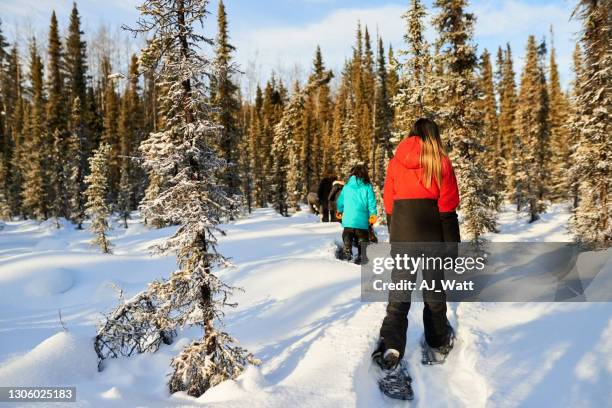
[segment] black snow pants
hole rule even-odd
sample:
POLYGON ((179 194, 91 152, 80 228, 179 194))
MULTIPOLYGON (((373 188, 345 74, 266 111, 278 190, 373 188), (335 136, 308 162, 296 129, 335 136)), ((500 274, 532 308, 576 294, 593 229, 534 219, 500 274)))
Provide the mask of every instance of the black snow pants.
POLYGON ((322 222, 330 222, 331 217, 329 203, 328 201, 322 201, 320 204, 320 209, 322 217, 322 222))
POLYGON ((343 246, 343 255, 345 260, 350 260, 352 256, 352 247, 354 242, 356 242, 358 250, 358 259, 361 260, 362 258, 362 244, 367 244, 369 241, 369 230, 365 229, 349 228, 345 227, 342 234, 343 246))
MULTIPOLYGON (((397 242, 396 247, 401 247, 399 243, 430 242, 459 242, 459 227, 456 213, 439 213, 436 200, 426 199, 395 200, 390 225, 390 238, 392 249, 397 242)), ((406 334, 408 326, 408 315, 411 305, 409 292, 398 298, 397 292, 390 292, 389 301, 380 331, 380 336, 385 350, 390 348, 398 350, 403 358, 406 343, 406 334)), ((423 291, 424 304, 423 319, 426 342, 432 347, 440 347, 448 341, 449 332, 446 314, 447 309, 445 292, 423 291)), ((444 276, 444 271, 428 271, 422 279, 440 281, 444 276)), ((392 280, 396 281, 406 276, 405 272, 392 271, 392 280)), ((416 279, 416 274, 410 278, 416 279)))

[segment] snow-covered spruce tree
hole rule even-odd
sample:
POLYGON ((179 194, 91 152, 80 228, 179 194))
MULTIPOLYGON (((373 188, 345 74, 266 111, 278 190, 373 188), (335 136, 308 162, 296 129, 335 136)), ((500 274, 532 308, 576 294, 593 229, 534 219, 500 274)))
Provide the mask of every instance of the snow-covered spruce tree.
POLYGON ((521 81, 516 116, 516 137, 520 143, 513 152, 520 162, 518 166, 523 170, 522 178, 515 188, 517 207, 522 207, 523 204, 527 205, 530 218, 529 223, 537 220, 546 207, 544 202, 545 184, 550 177, 548 168, 550 159, 549 145, 550 141, 549 104, 544 69, 542 65, 543 45, 537 46, 534 36, 529 36, 526 53, 526 60, 521 77, 521 81))
POLYGON ((68 199, 66 195, 67 176, 65 172, 64 162, 66 158, 65 143, 65 134, 57 128, 48 137, 51 139, 48 141, 49 147, 45 149, 48 162, 46 169, 46 176, 49 180, 49 189, 47 195, 49 203, 48 205, 50 214, 53 218, 57 228, 60 229, 60 217, 64 217, 68 218, 68 199))
POLYGON ((153 282, 148 289, 158 301, 157 317, 162 330, 170 330, 187 325, 203 327, 203 338, 188 345, 171 363, 174 370, 169 381, 170 392, 184 391, 190 396, 199 396, 211 387, 225 380, 234 378, 242 372, 246 364, 257 362, 247 351, 233 344, 235 340, 217 327, 225 306, 232 306, 227 300, 233 288, 222 282, 213 272, 214 268, 226 266, 228 262, 217 250, 217 236, 223 233, 218 224, 228 218, 233 204, 226 194, 219 176, 226 163, 216 155, 211 146, 221 127, 211 120, 214 111, 209 102, 210 90, 208 86, 213 69, 210 59, 201 53, 202 48, 212 43, 200 31, 203 27, 208 0, 149 0, 138 7, 142 17, 134 32, 149 36, 151 42, 143 51, 141 60, 145 68, 156 67, 155 76, 158 82, 167 86, 168 92, 163 97, 168 108, 161 128, 142 143, 140 148, 146 168, 166 178, 166 187, 141 208, 147 218, 159 218, 170 224, 179 224, 177 232, 156 249, 161 252, 176 251, 178 269, 166 280, 153 282))
POLYGON ((264 207, 266 204, 266 192, 264 191, 265 181, 265 161, 261 159, 261 150, 268 150, 262 145, 264 132, 263 127, 262 105, 263 107, 263 94, 260 86, 258 84, 256 90, 255 102, 253 109, 248 135, 248 144, 251 155, 250 162, 251 174, 253 181, 253 199, 255 207, 264 207))
POLYGON ((612 114, 612 90, 610 85, 612 81, 612 29, 611 21, 612 11, 612 2, 597 0, 580 0, 575 13, 582 22, 584 27, 580 40, 583 49, 584 57, 580 76, 577 80, 577 90, 575 100, 576 113, 572 119, 572 126, 580 136, 573 155, 572 173, 576 173, 579 196, 579 200, 571 221, 571 228, 577 240, 598 245, 609 245, 612 240, 612 163, 612 114))
POLYGON ((242 199, 246 211, 250 214, 253 208, 254 191, 253 162, 254 153, 251 136, 252 122, 255 115, 252 106, 240 100, 241 110, 239 124, 241 137, 238 143, 238 149, 241 153, 237 160, 237 165, 239 172, 240 188, 242 192, 242 199))
POLYGON ((271 151, 273 158, 273 171, 271 188, 272 192, 272 200, 274 207, 278 213, 288 217, 290 209, 294 211, 299 202, 301 175, 301 169, 299 165, 300 145, 299 141, 303 118, 304 98, 298 83, 296 81, 292 96, 284 109, 280 122, 275 126, 273 142, 271 151))
POLYGON ((85 218, 85 195, 82 193, 85 191, 84 176, 86 165, 86 160, 84 152, 84 143, 83 126, 81 118, 81 100, 77 97, 73 102, 72 107, 70 125, 70 131, 66 141, 66 156, 64 164, 65 172, 68 176, 68 181, 66 187, 66 192, 69 202, 69 217, 76 225, 78 229, 82 229, 82 224, 85 218))
POLYGON ((85 183, 88 185, 85 191, 85 195, 87 199, 86 206, 86 215, 90 217, 91 221, 91 230, 94 234, 93 244, 98 245, 104 253, 110 253, 110 243, 106 234, 109 229, 108 218, 110 214, 110 209, 107 202, 108 188, 108 159, 111 149, 108 144, 101 144, 92 157, 89 158, 90 174, 85 177, 85 183))
MULTIPOLYGON (((388 62, 387 85, 387 91, 390 101, 394 99, 397 94, 398 90, 398 85, 399 79, 398 72, 398 62, 395 56, 392 45, 390 43, 388 50, 388 62)), ((394 114, 393 110, 391 114, 394 114)))
POLYGON ((131 184, 133 180, 131 176, 131 156, 130 158, 131 151, 130 140, 131 132, 129 120, 130 120, 130 112, 129 101, 126 96, 122 101, 120 110, 118 127, 119 143, 119 182, 117 196, 117 210, 124 228, 128 228, 128 223, 127 221, 130 217, 131 208, 134 190, 131 184))
MULTIPOLYGON (((419 117, 426 116, 426 108, 430 105, 426 103, 427 95, 430 91, 427 75, 431 64, 429 52, 429 46, 425 38, 423 21, 427 13, 425 8, 420 0, 411 0, 409 10, 401 16, 405 20, 406 30, 403 38, 407 46, 407 50, 399 50, 399 57, 405 60, 398 66, 399 74, 397 94, 392 101, 392 105, 395 111, 395 129, 394 142, 397 143, 403 139, 414 123, 419 117)), ((435 116, 435 112, 428 112, 428 116, 435 116)))
POLYGON ((352 167, 362 162, 360 152, 358 139, 359 135, 359 130, 356 119, 356 109, 355 100, 349 92, 345 102, 345 115, 342 122, 342 137, 341 150, 343 157, 341 168, 342 176, 348 178, 348 176, 352 167))
POLYGON ((276 172, 274 155, 272 153, 276 126, 279 122, 282 116, 286 100, 287 92, 282 82, 273 75, 267 84, 264 90, 264 96, 262 108, 263 128, 261 142, 259 146, 259 152, 260 158, 264 163, 263 191, 266 196, 266 202, 273 202, 274 189, 272 188, 276 172))
MULTIPOLYGON (((218 4, 217 19, 217 35, 215 45, 215 56, 214 60, 215 74, 212 81, 212 102, 217 109, 214 119, 221 126, 219 140, 219 155, 227 164, 223 172, 224 184, 229 197, 240 195, 240 183, 237 165, 240 153, 237 149, 241 138, 240 129, 237 122, 240 109, 240 102, 238 98, 239 87, 234 83, 233 77, 238 71, 236 66, 232 59, 232 54, 236 49, 230 42, 228 28, 228 21, 224 3, 220 0, 218 4)), ((236 202, 240 201, 235 197, 236 202)))
POLYGON ((475 72, 477 61, 475 47, 472 43, 473 25, 476 17, 466 12, 467 0, 457 0, 451 1, 437 0, 433 3, 439 11, 433 22, 439 33, 438 43, 440 62, 444 68, 444 75, 435 74, 434 88, 445 97, 440 106, 432 106, 432 110, 436 112, 445 140, 449 142, 451 156, 458 181, 461 199, 461 210, 463 217, 462 230, 471 240, 479 240, 482 234, 496 229, 495 212, 496 192, 492 190, 492 183, 484 168, 482 157, 483 145, 483 117, 478 105, 481 94, 475 72))

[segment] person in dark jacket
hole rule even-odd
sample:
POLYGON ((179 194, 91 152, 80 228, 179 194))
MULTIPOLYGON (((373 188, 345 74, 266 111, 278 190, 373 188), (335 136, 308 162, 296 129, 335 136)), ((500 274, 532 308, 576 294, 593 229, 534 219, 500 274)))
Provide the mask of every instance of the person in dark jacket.
POLYGON ((340 193, 337 202, 337 217, 341 219, 344 228, 342 236, 344 246, 343 251, 344 259, 350 261, 352 257, 352 246, 355 241, 358 248, 358 256, 354 262, 361 263, 362 259, 362 245, 369 243, 369 226, 376 222, 377 214, 376 198, 365 165, 356 165, 351 171, 349 181, 340 193))
MULTIPOLYGON (((390 228, 390 240, 392 247, 394 243, 425 242, 460 242, 460 235, 456 209, 459 204, 458 187, 451 162, 444 150, 437 125, 431 120, 422 118, 416 121, 407 138, 400 142, 393 157, 388 164, 384 189, 384 203, 390 228)), ((411 304, 409 299, 396 300, 391 292, 385 315, 380 331, 380 340, 377 348, 372 356, 376 362, 384 368, 394 368, 403 356, 406 344, 407 318, 411 304)), ((453 333, 446 316, 447 309, 445 292, 435 293, 427 290, 424 294, 424 307, 423 316, 426 346, 446 357, 452 347, 453 333)), ((443 278, 443 271, 434 272, 433 280, 443 278)))
POLYGON ((332 186, 333 182, 336 180, 336 176, 330 173, 328 173, 320 182, 318 190, 319 205, 319 209, 322 218, 322 222, 329 222, 331 217, 330 216, 329 199, 328 199, 332 186))
POLYGON ((337 222, 340 221, 336 216, 337 210, 337 200, 345 184, 342 180, 335 180, 332 185, 332 188, 328 197, 329 207, 330 211, 331 221, 337 222))

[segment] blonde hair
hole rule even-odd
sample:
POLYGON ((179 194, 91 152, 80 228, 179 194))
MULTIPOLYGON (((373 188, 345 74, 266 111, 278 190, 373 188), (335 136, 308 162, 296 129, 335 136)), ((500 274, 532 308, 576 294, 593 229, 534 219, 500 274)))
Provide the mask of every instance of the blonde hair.
POLYGON ((423 170, 423 177, 422 181, 426 188, 430 188, 434 177, 438 186, 441 186, 442 172, 442 162, 444 157, 446 157, 446 153, 441 140, 438 127, 434 121, 425 118, 421 118, 416 121, 411 130, 410 136, 419 136, 422 142, 422 146, 420 160, 420 164, 423 170))

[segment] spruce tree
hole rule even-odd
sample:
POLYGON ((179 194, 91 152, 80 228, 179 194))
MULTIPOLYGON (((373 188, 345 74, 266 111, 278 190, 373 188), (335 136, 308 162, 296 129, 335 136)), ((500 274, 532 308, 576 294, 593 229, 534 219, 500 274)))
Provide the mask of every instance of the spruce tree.
POLYGON ((475 72, 477 61, 475 47, 472 43, 473 25, 476 17, 466 12, 467 0, 458 0, 450 2, 437 0, 433 3, 439 11, 433 22, 439 33, 438 44, 440 59, 445 71, 443 76, 436 75, 435 89, 444 94, 444 101, 437 111, 439 120, 445 140, 450 144, 451 149, 450 154, 455 170, 459 186, 463 219, 463 231, 471 240, 479 240, 482 234, 488 231, 494 231, 496 227, 495 214, 496 192, 492 190, 490 179, 484 168, 482 157, 483 145, 483 117, 478 105, 481 94, 475 72))
POLYGON ((312 115, 312 120, 316 123, 312 124, 313 142, 310 164, 313 174, 308 177, 311 180, 306 185, 308 192, 313 191, 317 188, 316 184, 323 175, 333 171, 333 164, 335 147, 331 141, 333 105, 331 99, 331 92, 329 83, 333 77, 333 73, 326 69, 323 59, 321 48, 317 46, 313 63, 312 73, 309 79, 309 84, 315 84, 311 92, 309 100, 309 111, 312 115))
POLYGON ((520 150, 516 150, 514 145, 517 144, 516 149, 520 148, 515 126, 516 122, 517 97, 516 92, 515 73, 513 67, 511 47, 507 44, 501 60, 498 57, 498 61, 502 62, 500 76, 498 82, 498 97, 500 106, 499 111, 499 134, 501 145, 501 156, 505 163, 506 181, 505 189, 507 196, 511 201, 515 201, 515 186, 520 182, 515 178, 523 177, 520 168, 520 150))
POLYGON ((87 161, 84 150, 84 141, 83 124, 81 112, 81 101, 77 97, 73 102, 70 121, 70 132, 66 141, 66 149, 65 162, 63 163, 64 171, 67 176, 66 193, 69 204, 69 217, 76 225, 78 229, 82 229, 82 224, 85 218, 85 183, 84 179, 86 166, 85 161, 87 161))
POLYGON ((341 147, 341 151, 343 155, 343 160, 340 168, 342 176, 348 178, 352 167, 363 162, 360 154, 359 141, 359 129, 356 118, 357 112, 355 98, 349 92, 344 103, 344 116, 341 122, 341 136, 342 140, 341 147))
MULTIPOLYGON (((10 207, 9 207, 8 203, 4 189, 0 189, 0 220, 9 220, 11 215, 10 207)), ((4 163, 4 157, 0 155, 0 180, 5 181, 6 177, 5 170, 6 172, 6 167, 4 163)))
POLYGON ((501 205, 501 199, 503 196, 505 175, 503 170, 505 166, 501 151, 502 145, 499 130, 499 122, 492 67, 489 52, 485 49, 481 56, 480 65, 480 87, 483 93, 483 97, 480 101, 484 124, 483 128, 484 134, 484 138, 483 143, 485 148, 484 157, 484 165, 492 180, 494 190, 500 193, 497 194, 498 199, 497 206, 501 205))
POLYGON ((5 36, 2 29, 2 20, 0 20, 0 66, 3 70, 5 67, 5 63, 8 61, 9 53, 7 50, 7 48, 9 45, 5 36))
POLYGON ((132 182, 130 161, 131 147, 130 121, 129 103, 127 97, 122 98, 118 123, 119 155, 118 159, 119 165, 119 182, 117 196, 117 209, 124 228, 128 227, 127 221, 130 216, 132 201, 132 194, 133 192, 131 184, 132 182))
POLYGON ((274 179, 277 173, 272 149, 275 133, 275 127, 281 119, 285 101, 285 92, 281 82, 279 83, 273 74, 271 79, 268 81, 264 90, 264 96, 262 104, 262 120, 263 118, 261 141, 259 152, 260 158, 264 164, 263 191, 265 195, 265 202, 273 202, 273 195, 271 186, 274 184, 274 179))
POLYGON ((330 137, 332 124, 332 106, 330 95, 329 83, 333 77, 333 73, 325 68, 321 50, 318 45, 314 55, 312 71, 305 86, 304 117, 304 126, 301 151, 301 161, 303 169, 302 193, 304 198, 308 192, 316 191, 319 181, 325 173, 331 172, 333 148, 330 137))
POLYGON ((399 79, 397 69, 398 71, 398 62, 395 57, 395 54, 391 45, 389 45, 388 52, 388 62, 387 85, 387 93, 390 101, 393 101, 397 94, 398 90, 398 83, 399 79))
MULTIPOLYGON (((10 125, 8 128, 10 132, 11 153, 10 162, 7 166, 11 171, 7 175, 8 191, 7 196, 11 213, 14 214, 26 215, 23 205, 22 197, 22 193, 24 177, 29 163, 25 160, 27 157, 27 137, 29 133, 29 118, 30 112, 29 105, 24 99, 20 91, 19 97, 12 115, 10 125)), ((19 67, 18 72, 21 71, 19 67)))
POLYGON ((24 164, 19 157, 24 138, 22 132, 24 117, 23 83, 21 69, 21 64, 17 44, 7 51, 8 44, 0 29, 0 111, 5 112, 0 118, 0 153, 3 157, 5 177, 0 184, 12 214, 19 214, 21 210, 21 193, 24 164))
POLYGON ((86 206, 86 214, 91 220, 91 230, 94 235, 92 243, 99 246, 103 253, 111 253, 111 245, 107 236, 107 232, 110 228, 108 221, 110 214, 110 208, 107 202, 108 190, 108 158, 112 148, 107 144, 101 144, 92 157, 89 158, 91 173, 85 177, 85 181, 87 188, 84 193, 87 199, 86 206))
POLYGON ((255 102, 253 108, 252 116, 249 129, 249 146, 252 153, 251 162, 251 170, 253 178, 253 189, 254 203, 256 207, 265 207, 267 198, 265 189, 266 187, 265 175, 266 163, 264 154, 268 151, 269 147, 264 145, 263 113, 262 109, 263 105, 263 93, 260 86, 257 84, 255 102))
POLYGON ((377 51, 378 49, 376 83, 374 95, 374 128, 371 152, 372 152, 371 160, 372 179, 375 186, 382 191, 384 185, 386 165, 393 154, 391 140, 391 128, 392 116, 388 93, 387 80, 387 68, 385 58, 385 52, 382 38, 379 36, 377 51))
MULTIPOLYGON (((346 61, 341 77, 341 82, 338 90, 336 94, 333 117, 331 140, 330 146, 334 147, 332 151, 334 160, 332 170, 339 173, 341 178, 348 177, 347 168, 349 171, 353 160, 360 161, 357 157, 350 155, 359 155, 355 132, 351 132, 351 146, 347 146, 347 141, 345 138, 345 124, 348 111, 348 100, 352 97, 351 90, 351 61, 346 61), (346 150, 347 147, 351 148, 350 152, 346 150)), ((352 109, 355 108, 353 103, 352 109)), ((354 127, 354 123, 350 126, 354 127)))
POLYGON ((6 111, 7 107, 5 102, 6 92, 3 87, 7 73, 8 56, 9 56, 7 49, 9 45, 2 31, 2 22, 0 19, 0 113, 0 141, 0 196, 2 212, 8 211, 10 215, 9 199, 10 193, 10 184, 7 178, 7 174, 10 169, 10 162, 14 147, 11 142, 6 115, 6 111))
POLYGON ((64 166, 65 161, 70 160, 66 155, 66 143, 67 123, 66 100, 64 92, 64 73, 62 65, 63 51, 58 29, 57 19, 54 10, 51 17, 47 52, 48 56, 48 63, 46 87, 48 96, 48 101, 46 105, 46 118, 44 154, 47 165, 45 169, 45 177, 49 182, 47 194, 51 214, 57 219, 62 216, 69 217, 68 198, 66 193, 69 188, 64 166))
POLYGON ((58 24, 55 12, 53 10, 49 29, 48 48, 47 86, 48 100, 46 114, 47 131, 52 134, 57 130, 65 133, 67 120, 65 109, 66 102, 64 90, 64 73, 62 67, 63 50, 58 28, 58 24))
POLYGON ((240 99, 240 112, 238 124, 240 136, 237 149, 242 153, 238 157, 237 162, 238 176, 243 197, 243 202, 249 214, 252 212, 254 195, 254 179, 252 169, 254 150, 251 141, 250 133, 251 129, 251 122, 253 119, 254 112, 252 108, 249 104, 242 101, 240 99))
POLYGON ((233 76, 237 73, 237 69, 232 59, 232 54, 236 49, 229 41, 228 23, 224 3, 220 0, 218 5, 217 22, 217 33, 215 55, 215 70, 216 74, 213 78, 213 103, 218 109, 215 119, 221 125, 219 146, 220 150, 220 157, 227 162, 224 175, 224 181, 228 194, 232 196, 240 193, 237 164, 238 156, 237 146, 241 138, 237 124, 240 107, 238 96, 238 87, 234 82, 233 76))
POLYGON ((298 133, 298 139, 295 141, 299 144, 298 155, 294 165, 299 166, 296 170, 291 169, 292 173, 297 177, 297 182, 293 185, 296 189, 290 203, 297 212, 300 209, 299 204, 308 193, 313 190, 318 179, 316 175, 319 174, 318 165, 320 158, 319 135, 316 129, 312 96, 312 92, 308 92, 309 84, 307 84, 303 102, 302 114, 299 120, 298 133))
POLYGON ((274 157, 274 176, 272 185, 275 209, 283 216, 287 216, 291 212, 300 210, 299 203, 303 195, 301 185, 303 178, 303 170, 304 164, 301 160, 302 148, 302 142, 304 134, 304 118, 305 100, 304 96, 305 90, 301 90, 297 82, 295 82, 292 96, 284 109, 282 118, 275 128, 274 142, 272 148, 272 153, 274 157))
POLYGON ((140 164, 138 147, 147 133, 147 126, 144 106, 141 94, 140 77, 138 57, 133 53, 129 66, 128 83, 124 96, 127 110, 124 126, 127 132, 121 142, 125 149, 120 153, 123 155, 122 160, 128 156, 128 161, 127 165, 130 174, 131 198, 130 208, 135 209, 144 195, 144 191, 146 186, 146 174, 140 164))
POLYGON ((401 16, 405 20, 406 32, 403 37, 407 47, 407 50, 400 50, 400 57, 405 59, 403 63, 398 66, 400 73, 397 86, 397 93, 393 99, 392 104, 395 111, 395 125, 396 133, 394 137, 395 142, 399 142, 402 138, 406 137, 414 122, 419 118, 425 116, 435 116, 435 107, 431 107, 432 112, 426 112, 430 84, 428 80, 428 72, 430 63, 429 48, 424 36, 424 19, 427 13, 420 0, 411 0, 409 10, 401 16))
POLYGON ((35 37, 30 44, 30 54, 29 77, 31 85, 31 104, 27 134, 23 141, 25 145, 23 150, 24 156, 20 158, 23 162, 24 170, 24 177, 22 189, 22 199, 24 208, 27 215, 36 219, 41 220, 48 218, 47 184, 45 179, 46 147, 44 136, 44 107, 45 103, 43 89, 43 65, 42 60, 38 52, 35 37))
POLYGON ((102 63, 103 68, 102 70, 106 84, 102 87, 103 91, 104 103, 103 131, 101 139, 101 142, 109 145, 111 150, 108 159, 108 165, 109 195, 111 202, 115 203, 117 201, 120 172, 120 162, 119 157, 121 147, 119 137, 119 98, 116 92, 115 79, 112 74, 112 69, 109 56, 104 56, 102 63))
POLYGON ((372 148, 373 118, 374 113, 373 100, 375 86, 374 57, 368 28, 366 25, 364 33, 364 50, 362 59, 361 74, 361 82, 358 89, 362 93, 355 98, 359 103, 356 108, 359 130, 359 144, 363 161, 369 162, 372 148))
POLYGON ((530 36, 528 40, 525 65, 522 72, 516 117, 516 143, 513 147, 513 154, 518 158, 521 178, 517 177, 513 186, 517 208, 527 204, 531 222, 535 221, 545 209, 544 197, 545 189, 545 184, 549 177, 548 169, 549 161, 549 147, 550 129, 548 119, 548 96, 543 67, 541 63, 541 50, 536 43, 534 36, 530 36))
POLYGON ((580 130, 576 125, 578 122, 580 114, 580 109, 577 101, 580 94, 580 85, 583 72, 583 57, 580 43, 576 43, 573 54, 573 66, 574 78, 572 82, 572 87, 570 95, 570 100, 568 116, 565 129, 568 133, 568 143, 571 150, 567 163, 568 171, 568 195, 571 200, 572 210, 575 210, 579 202, 579 183, 580 177, 574 170, 574 152, 580 139, 580 130))
POLYGON ((580 39, 585 59, 577 83, 575 102, 576 113, 573 117, 572 127, 580 136, 573 155, 572 173, 576 174, 579 196, 579 200, 571 221, 571 228, 578 241, 605 246, 612 242, 612 179, 611 175, 612 129, 611 111, 612 107, 611 79, 612 53, 612 30, 610 22, 612 4, 608 1, 580 0, 574 14, 582 21, 584 29, 580 39))
POLYGON ((5 73, 5 69, 8 56, 6 49, 9 45, 4 36, 2 31, 1 20, 0 21, 0 112, 4 113, 0 115, 0 219, 7 220, 11 214, 8 197, 10 189, 7 177, 7 172, 9 169, 8 163, 12 154, 13 147, 11 145, 7 129, 5 114, 6 107, 4 101, 4 93, 1 87, 5 73))
POLYGON ((66 40, 66 44, 65 61, 67 74, 66 85, 70 96, 70 100, 73 101, 78 97, 81 101, 86 101, 86 73, 87 69, 86 46, 86 42, 82 40, 83 33, 80 26, 80 18, 77 7, 76 2, 74 2, 70 17, 68 33, 66 40))
MULTIPOLYGON (((233 202, 226 194, 223 184, 217 175, 223 172, 225 162, 217 156, 209 142, 220 131, 220 125, 214 122, 214 110, 210 103, 207 80, 213 72, 210 59, 199 51, 211 41, 202 35, 207 0, 150 0, 138 7, 142 16, 137 27, 133 31, 151 39, 141 58, 144 69, 155 69, 155 82, 167 84, 168 92, 163 94, 161 102, 165 107, 163 125, 140 145, 145 167, 165 179, 165 184, 159 195, 143 203, 142 210, 145 217, 158 218, 169 224, 179 224, 176 233, 157 248, 162 252, 171 251, 176 252, 178 269, 166 280, 153 282, 146 291, 155 301, 157 310, 152 320, 159 323, 163 331, 172 331, 183 326, 200 326, 203 330, 203 338, 188 345, 170 362, 174 371, 169 380, 170 392, 184 391, 189 395, 197 397, 224 380, 236 378, 248 363, 256 361, 245 350, 233 344, 235 340, 218 328, 218 321, 222 316, 224 306, 229 306, 228 297, 233 288, 222 282, 213 271, 215 267, 227 265, 228 261, 217 251, 217 236, 223 233, 218 224, 229 218, 233 202)), ((133 340, 137 344, 145 334, 137 334, 133 340)))
POLYGON ((569 198, 569 178, 571 145, 567 126, 569 103, 565 94, 561 88, 554 44, 552 41, 552 26, 551 29, 551 46, 549 64, 549 72, 548 91, 550 103, 549 119, 550 123, 550 144, 552 152, 551 157, 551 169, 549 187, 551 200, 557 201, 569 198))

